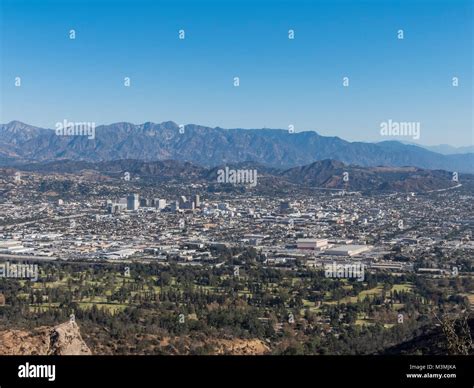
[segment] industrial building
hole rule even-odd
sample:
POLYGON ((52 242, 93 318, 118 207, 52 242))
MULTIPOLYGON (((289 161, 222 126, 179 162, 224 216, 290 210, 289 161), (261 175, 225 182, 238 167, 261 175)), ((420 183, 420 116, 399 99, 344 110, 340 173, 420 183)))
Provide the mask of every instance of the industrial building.
POLYGON ((327 248, 328 246, 328 239, 321 239, 305 238, 301 238, 297 240, 297 248, 299 249, 316 250, 322 250, 327 248))

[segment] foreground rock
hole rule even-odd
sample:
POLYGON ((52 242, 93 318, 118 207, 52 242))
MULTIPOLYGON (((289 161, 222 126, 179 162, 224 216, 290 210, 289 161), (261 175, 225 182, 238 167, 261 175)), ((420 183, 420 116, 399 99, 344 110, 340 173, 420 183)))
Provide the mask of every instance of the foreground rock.
POLYGON ((261 355, 268 354, 270 351, 269 347, 262 341, 258 339, 250 339, 246 340, 242 339, 236 339, 232 340, 217 340, 214 345, 215 355, 261 355))
POLYGON ((74 322, 68 322, 52 327, 40 327, 30 332, 21 330, 8 330, 0 332, 0 355, 91 355, 92 352, 83 340, 78 325, 74 322))

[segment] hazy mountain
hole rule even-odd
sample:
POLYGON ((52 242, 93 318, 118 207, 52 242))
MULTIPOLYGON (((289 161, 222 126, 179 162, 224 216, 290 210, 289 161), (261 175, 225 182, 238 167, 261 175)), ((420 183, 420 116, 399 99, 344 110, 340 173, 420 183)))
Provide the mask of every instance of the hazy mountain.
POLYGON ((462 172, 474 172, 474 154, 450 155, 442 155, 417 146, 404 144, 394 141, 375 143, 349 142, 337 137, 326 137, 313 132, 289 133, 285 130, 267 129, 233 129, 211 128, 192 124, 185 126, 184 133, 180 133, 178 124, 172 122, 135 124, 119 123, 96 127, 94 140, 84 136, 57 136, 54 130, 42 129, 15 121, 0 126, 0 162, 4 165, 16 162, 40 161, 64 159, 92 161, 107 161, 121 159, 138 159, 147 161, 168 159, 193 162, 208 167, 228 163, 237 163, 251 160, 269 166, 283 168, 305 165, 319 160, 332 159, 361 166, 413 166, 430 169, 439 169, 462 172))
POLYGON ((474 146, 453 147, 453 146, 442 144, 443 145, 429 146, 424 146, 423 148, 445 155, 461 154, 472 153, 474 152, 474 146))
MULTIPOLYGON (((423 145, 410 142, 402 141, 401 143, 410 145, 414 145, 428 150, 434 152, 439 153, 445 155, 450 155, 461 154, 474 153, 474 145, 470 146, 466 146, 456 147, 446 144, 442 144, 431 146, 423 145)), ((473 139, 474 142, 474 137, 473 139)), ((474 136, 474 132, 473 135, 474 136)))
MULTIPOLYGON (((328 160, 322 160, 308 165, 286 169, 269 168, 253 162, 245 162, 225 165, 230 169, 256 169, 258 176, 258 190, 280 189, 297 186, 302 187, 337 189, 344 189, 348 191, 381 191, 420 192, 450 188, 456 185, 450 172, 439 170, 426 170, 413 167, 363 167, 352 165, 346 165, 340 161, 328 160)), ((72 173, 83 174, 89 171, 95 171, 103 175, 122 180, 125 172, 129 172, 133 178, 138 177, 144 181, 168 181, 172 180, 191 183, 204 182, 214 186, 218 190, 223 185, 217 183, 218 170, 226 166, 221 166, 210 168, 201 167, 190 163, 170 160, 148 162, 136 160, 119 160, 106 162, 58 161, 29 164, 21 166, 22 170, 50 173, 72 173)), ((461 182, 472 184, 474 180, 473 175, 464 175, 461 182)))

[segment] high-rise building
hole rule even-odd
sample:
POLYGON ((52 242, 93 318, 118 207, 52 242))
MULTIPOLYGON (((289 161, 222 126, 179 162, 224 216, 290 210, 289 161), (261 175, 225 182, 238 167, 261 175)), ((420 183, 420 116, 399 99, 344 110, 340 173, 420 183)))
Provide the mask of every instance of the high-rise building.
POLYGON ((150 206, 150 202, 148 198, 140 198, 140 207, 148 207, 150 206))
POLYGON ((174 212, 178 212, 180 210, 180 206, 178 201, 172 201, 170 205, 171 211, 174 212))
POLYGON ((139 195, 137 194, 132 194, 127 197, 127 210, 131 210, 134 211, 138 210, 139 206, 139 195))
POLYGON ((194 202, 190 200, 179 204, 180 209, 187 210, 194 210, 195 206, 194 202))
POLYGON ((199 196, 196 196, 192 199, 187 199, 186 196, 180 196, 179 201, 179 208, 185 210, 194 210, 196 206, 196 199, 200 204, 199 196))
POLYGON ((167 204, 165 199, 160 199, 156 198, 154 201, 154 206, 158 209, 160 210, 165 208, 167 204))
POLYGON ((195 195, 194 198, 195 209, 196 208, 200 208, 201 203, 200 202, 200 197, 199 195, 195 195))
POLYGON ((107 212, 110 214, 117 214, 123 211, 127 208, 127 205, 122 203, 111 203, 107 205, 107 212))

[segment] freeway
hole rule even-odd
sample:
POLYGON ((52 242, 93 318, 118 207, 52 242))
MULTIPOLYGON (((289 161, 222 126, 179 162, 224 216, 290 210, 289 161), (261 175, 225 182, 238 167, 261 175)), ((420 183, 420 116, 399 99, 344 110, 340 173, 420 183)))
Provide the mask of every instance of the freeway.
POLYGON ((16 260, 21 261, 27 260, 28 261, 53 261, 58 259, 56 257, 38 256, 28 255, 24 255, 6 254, 0 253, 0 261, 16 260))

